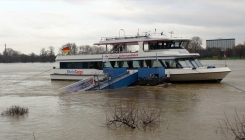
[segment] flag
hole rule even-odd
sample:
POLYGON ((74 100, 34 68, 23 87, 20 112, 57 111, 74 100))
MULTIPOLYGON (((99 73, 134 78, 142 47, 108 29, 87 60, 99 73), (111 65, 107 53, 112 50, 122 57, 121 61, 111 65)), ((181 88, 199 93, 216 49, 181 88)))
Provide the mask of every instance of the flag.
POLYGON ((70 48, 68 47, 66 47, 62 49, 62 53, 63 52, 65 53, 70 52, 70 48))

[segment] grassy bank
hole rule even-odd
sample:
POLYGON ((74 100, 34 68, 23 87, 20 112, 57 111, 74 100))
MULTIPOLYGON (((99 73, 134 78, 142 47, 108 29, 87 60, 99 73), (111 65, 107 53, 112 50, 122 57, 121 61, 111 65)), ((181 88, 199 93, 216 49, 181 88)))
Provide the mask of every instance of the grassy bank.
MULTIPOLYGON (((224 60, 224 58, 220 58, 214 57, 215 58, 211 57, 202 57, 204 58, 199 58, 199 60, 224 60)), ((238 57, 228 57, 225 59, 230 60, 244 60, 245 58, 245 57, 240 57, 242 58, 238 57)))

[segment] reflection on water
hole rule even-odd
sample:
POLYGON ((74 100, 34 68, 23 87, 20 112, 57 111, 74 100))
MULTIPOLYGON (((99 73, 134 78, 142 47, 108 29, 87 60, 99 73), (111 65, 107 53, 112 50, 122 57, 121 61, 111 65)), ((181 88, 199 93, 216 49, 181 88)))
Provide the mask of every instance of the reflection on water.
MULTIPOLYGON (((224 118, 224 112, 229 115, 234 114, 235 107, 240 113, 245 114, 244 105, 245 93, 226 84, 229 84, 241 89, 245 90, 245 70, 244 61, 233 61, 231 60, 226 62, 232 71, 221 83, 176 84, 173 84, 166 88, 159 86, 152 87, 144 86, 146 87, 135 86, 118 89, 99 91, 94 91, 66 94, 59 94, 58 89, 73 82, 70 81, 50 81, 49 75, 52 71, 44 72, 53 67, 53 63, 7 64, 0 64, 0 112, 13 105, 27 106, 30 112, 28 116, 12 117, 0 116, 0 139, 34 139, 33 132, 36 139, 112 139, 110 140, 119 139, 178 139, 183 140, 190 139, 234 139, 231 136, 224 138, 221 134, 216 132, 220 120, 224 118), (117 129, 109 130, 104 126, 105 120, 105 111, 111 102, 130 99, 143 106, 148 104, 154 107, 161 108, 164 112, 164 119, 169 121, 168 127, 164 124, 158 129, 153 132, 149 132, 127 129, 117 129)), ((223 64, 223 61, 202 61, 203 64, 223 64)))

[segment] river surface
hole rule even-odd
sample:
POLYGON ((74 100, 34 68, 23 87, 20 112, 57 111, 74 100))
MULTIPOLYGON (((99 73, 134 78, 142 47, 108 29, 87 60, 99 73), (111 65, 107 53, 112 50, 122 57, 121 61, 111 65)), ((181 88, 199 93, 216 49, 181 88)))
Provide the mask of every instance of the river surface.
MULTIPOLYGON (((0 112, 14 105, 24 106, 29 108, 29 114, 24 116, 0 116, 0 140, 34 140, 75 140, 80 139, 133 140, 138 139, 145 140, 149 139, 184 140, 208 140, 206 139, 219 140, 234 139, 234 137, 229 135, 226 137, 219 132, 219 125, 225 117, 225 113, 230 119, 236 110, 241 115, 245 115, 245 60, 228 60, 226 63, 232 71, 228 76, 219 83, 203 83, 181 84, 173 84, 166 88, 160 86, 150 87, 143 87, 135 86, 118 89, 99 91, 80 92, 65 94, 59 94, 58 89, 72 83, 71 81, 51 81, 49 75, 53 66, 57 64, 51 63, 27 63, 5 64, 0 64, 0 112), (142 105, 150 105, 162 109, 164 113, 161 115, 168 123, 161 124, 155 131, 149 131, 133 130, 125 128, 113 129, 109 129, 104 126, 108 104, 114 101, 128 100, 127 99, 131 100, 142 105)), ((200 61, 204 64, 224 64, 223 60, 214 60, 208 61, 200 61)))

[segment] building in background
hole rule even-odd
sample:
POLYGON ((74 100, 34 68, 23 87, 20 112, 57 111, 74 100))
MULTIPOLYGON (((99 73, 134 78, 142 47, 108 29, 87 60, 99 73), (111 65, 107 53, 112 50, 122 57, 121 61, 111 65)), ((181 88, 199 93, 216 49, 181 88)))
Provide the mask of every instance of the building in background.
POLYGON ((221 50, 225 50, 229 48, 233 48, 231 47, 235 46, 235 38, 231 38, 227 39, 216 39, 206 40, 206 49, 207 47, 211 48, 215 47, 216 48, 221 48, 221 50))

